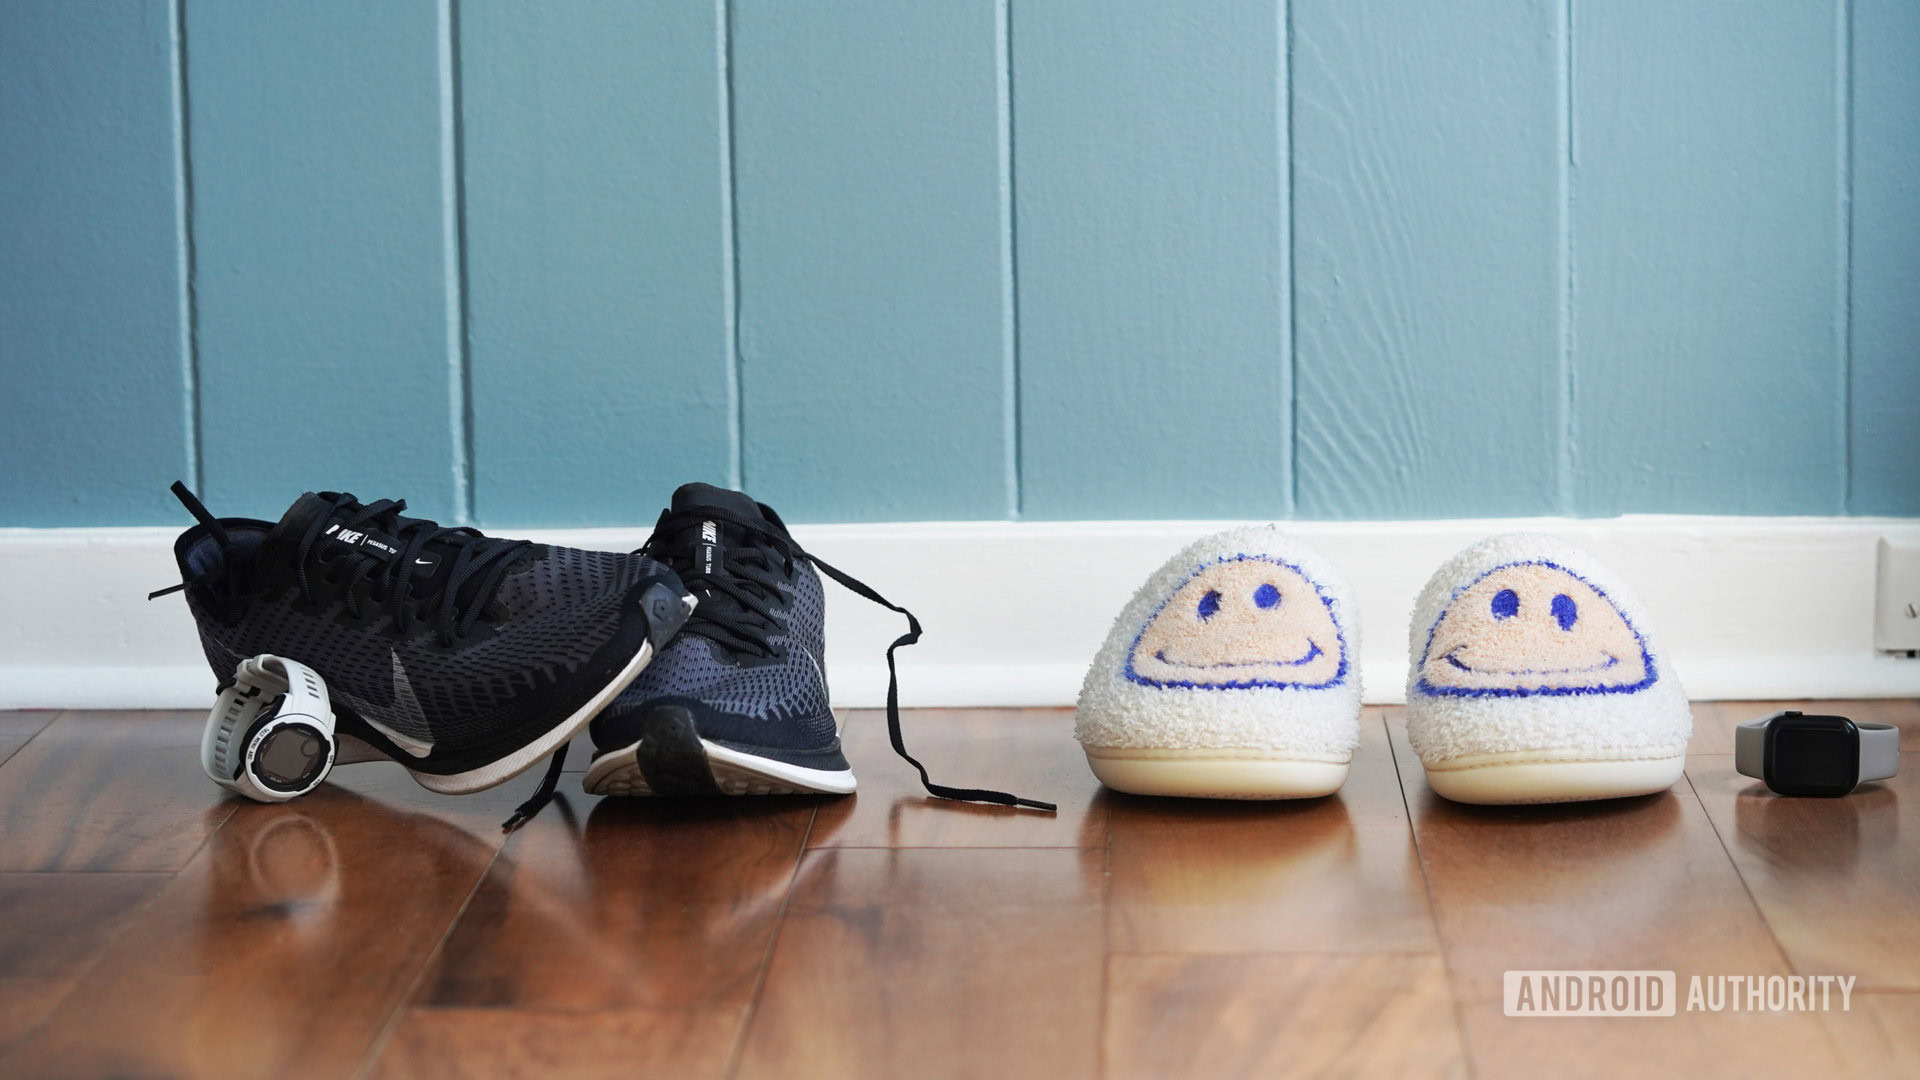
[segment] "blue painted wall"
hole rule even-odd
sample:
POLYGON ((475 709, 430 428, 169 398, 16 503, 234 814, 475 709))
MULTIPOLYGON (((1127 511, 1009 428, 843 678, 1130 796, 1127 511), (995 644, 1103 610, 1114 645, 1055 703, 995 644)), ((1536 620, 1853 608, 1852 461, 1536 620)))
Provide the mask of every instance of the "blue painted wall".
POLYGON ((180 523, 165 484, 185 476, 222 512, 273 515, 306 487, 400 497, 441 518, 517 524, 644 523, 685 479, 741 483, 797 520, 1227 517, 1383 518, 1636 512, 1920 515, 1920 5, 1910 0, 1460 0, 1098 0, 894 2, 378 0, 9 0, 0 24, 0 526, 180 523))

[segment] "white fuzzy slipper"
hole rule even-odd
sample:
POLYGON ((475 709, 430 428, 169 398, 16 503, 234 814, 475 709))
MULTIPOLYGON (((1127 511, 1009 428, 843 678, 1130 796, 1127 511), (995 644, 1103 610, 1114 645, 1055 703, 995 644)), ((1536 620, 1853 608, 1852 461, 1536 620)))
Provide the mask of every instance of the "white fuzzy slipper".
POLYGON ((1357 634, 1346 582, 1318 552, 1270 525, 1231 530, 1198 540, 1153 574, 1121 612, 1084 680, 1076 715, 1076 734, 1098 779, 1115 790, 1142 794, 1251 799, 1303 798, 1329 795, 1343 783, 1357 740, 1361 694, 1357 634))
POLYGON ((1435 792, 1455 801, 1483 804, 1563 802, 1641 795, 1666 789, 1681 777, 1692 726, 1687 697, 1630 589, 1604 565, 1558 538, 1535 534, 1504 534, 1481 540, 1437 569, 1417 601, 1411 626, 1407 714, 1408 737, 1435 792))

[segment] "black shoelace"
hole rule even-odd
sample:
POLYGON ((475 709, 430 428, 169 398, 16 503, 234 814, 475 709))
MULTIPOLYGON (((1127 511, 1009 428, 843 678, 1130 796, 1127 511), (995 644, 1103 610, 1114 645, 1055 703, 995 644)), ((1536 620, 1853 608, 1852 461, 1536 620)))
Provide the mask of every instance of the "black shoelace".
POLYGON ((702 598, 683 630, 706 637, 731 650, 769 657, 777 654, 767 637, 779 629, 773 606, 781 601, 777 581, 791 575, 795 561, 804 560, 855 594, 906 617, 910 629, 891 643, 886 652, 889 675, 886 710, 891 744, 897 755, 915 767, 928 794, 950 800, 981 802, 1055 812, 1057 805, 988 789, 950 787, 933 782, 925 766, 905 749, 899 716, 896 649, 918 642, 923 628, 912 612, 887 600, 870 587, 811 554, 770 525, 717 507, 663 512, 642 552, 670 565, 689 589, 702 598), (706 523, 737 527, 747 538, 746 544, 716 544, 711 563, 705 566, 701 530, 706 523), (782 569, 779 577, 774 576, 776 559, 782 569))
POLYGON ((332 499, 333 513, 317 515, 303 535, 295 556, 296 574, 303 598, 311 605, 314 599, 308 572, 310 564, 331 565, 329 580, 342 586, 350 616, 361 618, 358 587, 375 573, 379 576, 369 598, 389 604, 397 633, 405 624, 411 583, 418 559, 430 542, 451 543, 455 548, 454 561, 441 588, 431 622, 443 647, 450 647, 470 632, 518 554, 532 549, 531 541, 490 538, 469 527, 443 527, 429 520, 401 518, 406 500, 382 500, 351 510, 359 502, 348 492, 332 499), (311 559, 312 547, 328 534, 332 518, 343 510, 349 514, 339 531, 379 528, 402 545, 399 556, 384 559, 367 553, 364 547, 347 547, 343 555, 328 551, 311 559), (463 603, 460 598, 467 583, 478 576, 478 584, 463 603))
MULTIPOLYGON (((405 632, 412 581, 418 559, 429 543, 452 544, 455 558, 437 592, 420 599, 427 604, 438 598, 430 617, 422 608, 419 621, 430 621, 443 646, 449 647, 470 632, 511 566, 534 545, 529 541, 487 537, 470 527, 444 527, 425 519, 402 519, 406 500, 380 500, 362 507, 351 493, 339 493, 330 500, 331 510, 317 514, 302 536, 294 557, 301 598, 310 605, 314 602, 309 566, 326 566, 328 581, 341 586, 349 613, 355 620, 361 617, 359 586, 378 575, 368 592, 369 600, 389 605, 395 633, 405 632), (316 557, 312 551, 342 512, 347 515, 338 530, 378 529, 398 544, 398 555, 378 556, 361 547, 345 547, 343 553, 324 551, 316 557)), ((228 532, 184 483, 176 481, 170 489, 197 521, 206 526, 223 553, 220 575, 212 584, 219 591, 245 591, 246 579, 228 532)), ((549 768, 533 796, 517 807, 502 829, 510 832, 538 813, 552 797, 566 760, 567 745, 563 743, 550 759, 549 768)), ((184 583, 148 594, 150 599, 185 589, 184 583)))

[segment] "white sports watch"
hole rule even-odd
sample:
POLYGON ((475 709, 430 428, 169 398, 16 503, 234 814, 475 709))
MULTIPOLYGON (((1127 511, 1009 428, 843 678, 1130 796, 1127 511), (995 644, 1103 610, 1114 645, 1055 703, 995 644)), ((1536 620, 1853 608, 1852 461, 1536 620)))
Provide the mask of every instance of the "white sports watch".
POLYGON ((323 781, 334 762, 337 745, 334 720, 325 683, 315 671, 297 662, 265 653, 242 662, 235 671, 235 682, 220 694, 204 728, 201 752, 203 768, 215 784, 260 802, 283 802, 310 792, 323 781))

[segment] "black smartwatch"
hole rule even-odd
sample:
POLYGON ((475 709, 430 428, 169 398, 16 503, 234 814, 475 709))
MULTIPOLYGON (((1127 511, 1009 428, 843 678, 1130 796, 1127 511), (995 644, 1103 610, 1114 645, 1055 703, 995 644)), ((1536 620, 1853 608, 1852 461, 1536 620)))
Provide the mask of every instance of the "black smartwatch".
POLYGON ((1787 711, 1739 724, 1735 730, 1735 763, 1738 773, 1763 780, 1768 788, 1780 795, 1830 797, 1845 796, 1863 782, 1892 778, 1899 764, 1899 730, 1891 724, 1858 723, 1846 717, 1787 711))

